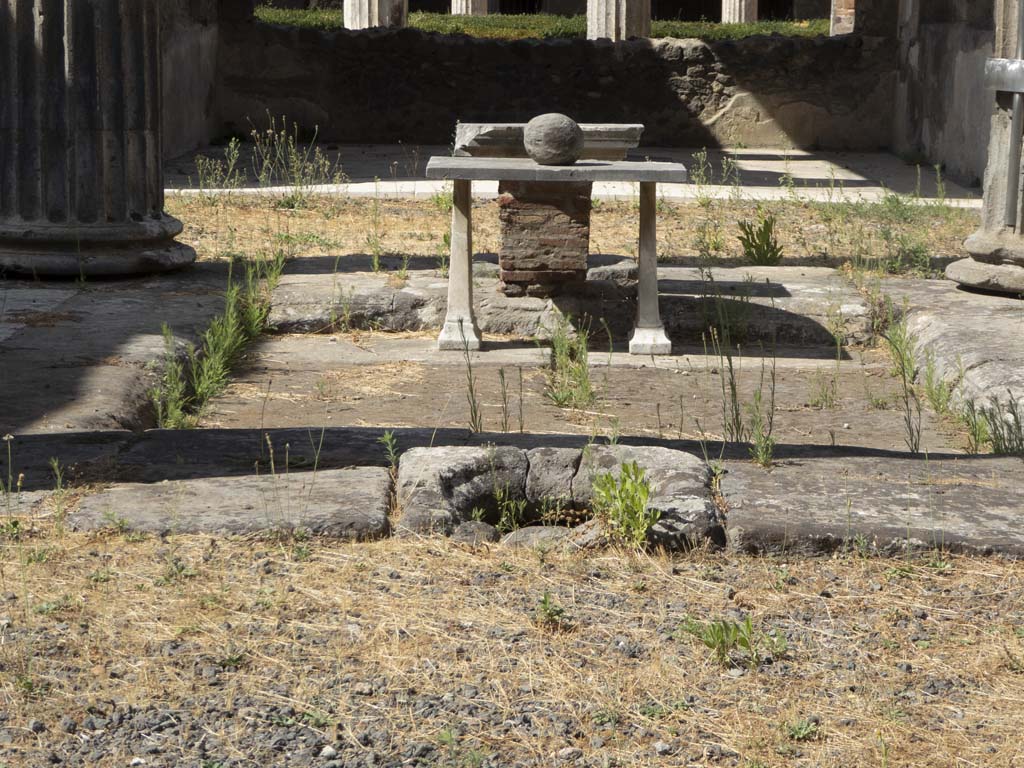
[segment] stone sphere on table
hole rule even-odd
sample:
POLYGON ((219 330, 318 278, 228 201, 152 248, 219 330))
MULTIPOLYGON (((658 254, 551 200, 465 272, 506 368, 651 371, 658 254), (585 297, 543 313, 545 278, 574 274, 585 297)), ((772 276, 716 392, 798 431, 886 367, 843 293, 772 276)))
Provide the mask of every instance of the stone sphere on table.
POLYGON ((537 116, 528 122, 524 131, 524 144, 527 154, 537 163, 543 165, 570 165, 576 162, 582 154, 584 142, 584 135, 579 125, 569 117, 558 113, 550 113, 537 116))

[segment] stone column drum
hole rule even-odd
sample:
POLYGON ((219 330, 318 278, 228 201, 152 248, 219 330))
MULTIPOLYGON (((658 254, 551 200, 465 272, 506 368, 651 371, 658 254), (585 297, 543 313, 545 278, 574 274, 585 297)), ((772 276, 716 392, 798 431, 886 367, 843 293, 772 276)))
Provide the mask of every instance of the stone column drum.
POLYGON ((354 30, 377 27, 403 27, 407 26, 408 8, 408 0, 345 0, 343 7, 344 24, 347 29, 354 30))
POLYGON ((965 248, 972 257, 952 263, 947 267, 946 276, 965 286, 1012 294, 1024 294, 1024 195, 1020 192, 1024 173, 1021 168, 1021 132, 1024 128, 1024 108, 1019 107, 1018 126, 1013 125, 1014 99, 1024 100, 1024 46, 1019 43, 1018 35, 1024 35, 1024 29, 1020 29, 1022 0, 997 0, 995 55, 999 58, 988 61, 986 68, 986 79, 992 91, 995 110, 991 123, 981 228, 966 240, 965 248))
POLYGON ((758 14, 758 0, 722 0, 722 6, 721 21, 724 23, 749 23, 757 20, 758 14))
POLYGON ((183 229, 179 220, 164 214, 160 122, 159 0, 0 0, 0 271, 51 276, 115 275, 170 270, 195 261, 195 251, 172 240, 183 229))
POLYGON ((651 0, 587 0, 587 38, 592 40, 606 38, 616 42, 634 37, 649 37, 651 30, 651 0))
POLYGON ((461 15, 480 16, 487 15, 488 11, 488 4, 487 0, 452 0, 451 5, 451 15, 461 15))

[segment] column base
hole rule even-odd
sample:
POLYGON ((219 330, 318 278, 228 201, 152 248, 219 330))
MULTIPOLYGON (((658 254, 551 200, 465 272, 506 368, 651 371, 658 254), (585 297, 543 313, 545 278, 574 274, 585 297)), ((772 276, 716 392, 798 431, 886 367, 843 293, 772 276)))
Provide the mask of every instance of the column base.
POLYGON ((196 253, 192 247, 173 241, 149 243, 106 245, 84 245, 76 249, 63 244, 51 247, 42 243, 20 246, 0 241, 0 275, 20 275, 43 278, 111 277, 166 272, 192 264, 196 259, 196 253))
POLYGON ((629 353, 636 355, 670 355, 672 350, 672 345, 665 332, 664 326, 652 328, 635 328, 629 340, 629 353))
POLYGON ((437 348, 441 351, 463 351, 467 349, 471 351, 477 351, 481 349, 482 344, 479 330, 474 320, 446 320, 439 335, 437 348))
POLYGON ((969 258, 951 263, 945 270, 946 277, 966 287, 982 290, 1024 296, 1024 267, 1011 264, 992 264, 969 258))

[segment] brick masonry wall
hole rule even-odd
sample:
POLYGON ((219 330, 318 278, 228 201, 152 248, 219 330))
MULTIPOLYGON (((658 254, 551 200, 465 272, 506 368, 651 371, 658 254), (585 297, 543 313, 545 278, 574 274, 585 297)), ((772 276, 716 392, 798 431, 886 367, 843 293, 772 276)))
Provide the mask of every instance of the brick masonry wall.
POLYGON ((509 295, 550 295, 567 283, 585 281, 589 243, 592 183, 558 183, 500 182, 498 199, 502 238, 499 254, 500 275, 505 293, 509 295))
POLYGON ((636 40, 615 45, 602 40, 498 41, 403 30, 325 31, 279 27, 252 21, 222 28, 220 113, 223 117, 222 133, 246 130, 250 118, 257 122, 269 111, 318 129, 323 140, 351 142, 451 143, 455 122, 525 121, 542 112, 559 111, 585 122, 642 122, 645 145, 714 147, 734 145, 874 150, 890 144, 896 48, 890 41, 856 36, 810 39, 763 36, 708 44, 695 40, 636 40))

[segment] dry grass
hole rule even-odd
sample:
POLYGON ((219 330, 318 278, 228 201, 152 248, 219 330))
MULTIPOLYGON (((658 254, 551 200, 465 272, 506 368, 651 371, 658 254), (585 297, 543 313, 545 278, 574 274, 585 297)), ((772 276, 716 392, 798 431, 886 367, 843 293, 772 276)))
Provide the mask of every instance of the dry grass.
MULTIPOLYGON (((273 200, 236 195, 214 206, 194 198, 170 197, 167 209, 187 224, 181 239, 196 248, 202 259, 222 258, 231 254, 282 248, 290 257, 366 257, 374 204, 379 206, 378 238, 384 254, 435 258, 445 250, 443 239, 450 226, 449 215, 432 201, 320 198, 308 209, 286 210, 275 207, 273 200)), ((836 264, 844 260, 896 259, 901 253, 908 268, 914 257, 963 257, 962 242, 977 226, 977 212, 938 205, 912 205, 900 202, 843 204, 806 203, 786 200, 759 204, 777 219, 777 235, 786 255, 783 263, 836 264)), ((742 258, 737 221, 757 219, 758 202, 729 199, 702 206, 697 202, 659 202, 659 256, 666 260, 687 262, 701 258, 701 233, 717 233, 720 249, 710 254, 713 259, 736 260, 742 258)), ((637 212, 633 203, 605 201, 594 210, 591 232, 591 250, 595 253, 635 255, 637 212)), ((492 201, 474 204, 474 247, 477 252, 496 252, 500 244, 497 203, 492 201)))
POLYGON ((147 765, 285 765, 300 757, 271 746, 270 736, 286 727, 299 728, 313 752, 334 743, 343 757, 399 765, 415 752, 428 765, 551 765, 558 749, 579 748, 581 765, 1020 766, 1024 755, 1018 733, 1024 696, 1024 571, 1016 562, 947 557, 892 562, 845 555, 836 559, 784 561, 695 554, 671 559, 612 552, 573 556, 488 548, 473 551, 442 540, 396 540, 367 544, 178 536, 137 540, 118 535, 60 535, 42 524, 34 536, 2 547, 0 590, 8 593, 0 635, 1 763, 33 766, 100 745, 89 766, 127 765, 133 753, 109 735, 62 733, 60 718, 111 717, 151 706, 170 713, 177 725, 149 732, 147 765), (777 629, 788 638, 789 652, 758 669, 719 666, 708 650, 678 629, 685 618, 735 618, 749 614, 762 630, 777 629), (545 592, 566 617, 559 626, 536 620, 545 592), (816 718, 821 724, 817 737, 800 740, 789 727, 816 718), (29 721, 38 719, 47 730, 32 734, 29 721), (672 754, 655 754, 660 740, 672 754))

